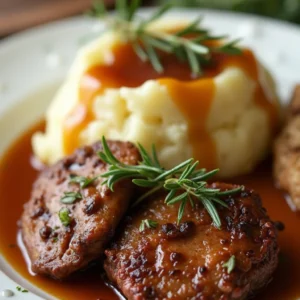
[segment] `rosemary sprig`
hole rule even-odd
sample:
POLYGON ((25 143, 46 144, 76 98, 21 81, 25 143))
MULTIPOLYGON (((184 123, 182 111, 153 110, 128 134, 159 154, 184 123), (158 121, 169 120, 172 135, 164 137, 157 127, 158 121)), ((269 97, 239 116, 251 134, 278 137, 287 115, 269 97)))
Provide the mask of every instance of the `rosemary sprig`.
POLYGON ((109 165, 108 171, 100 175, 107 179, 101 184, 106 184, 113 192, 114 184, 125 178, 131 178, 133 183, 138 186, 148 188, 147 192, 137 199, 133 206, 135 206, 156 192, 162 189, 169 191, 165 199, 166 205, 173 205, 180 202, 177 221, 179 224, 184 213, 185 207, 188 202, 194 207, 194 201, 201 202, 211 217, 214 225, 219 229, 221 226, 221 221, 215 204, 227 207, 226 203, 222 199, 222 197, 242 191, 243 187, 224 191, 220 191, 220 189, 208 187, 206 180, 210 178, 218 172, 218 169, 208 172, 204 169, 197 169, 198 161, 194 162, 194 159, 189 159, 169 170, 165 170, 160 164, 154 147, 152 149, 152 156, 139 144, 138 146, 142 159, 138 166, 128 165, 121 162, 113 155, 108 146, 105 137, 102 137, 103 151, 99 153, 100 158, 109 165))
POLYGON ((144 61, 149 61, 158 73, 162 73, 164 70, 160 55, 161 52, 169 53, 175 55, 180 61, 186 61, 189 65, 193 75, 198 76, 202 74, 202 66, 211 61, 214 53, 224 53, 230 55, 236 55, 241 53, 241 49, 237 47, 238 40, 234 40, 227 43, 222 42, 227 36, 214 36, 209 31, 200 28, 201 17, 186 26, 176 33, 171 33, 149 29, 149 25, 165 14, 172 6, 168 4, 162 6, 151 16, 145 20, 137 20, 136 15, 141 2, 140 0, 134 0, 130 1, 122 0, 116 0, 116 15, 110 16, 105 8, 103 1, 99 1, 95 2, 93 8, 89 11, 89 15, 105 20, 107 25, 108 29, 120 32, 123 38, 131 43, 137 55, 144 61), (207 43, 213 40, 218 40, 220 43, 207 43), (187 36, 194 36, 188 39, 187 36))
POLYGON ((236 264, 236 260, 235 255, 232 255, 228 261, 222 265, 225 268, 227 268, 227 273, 230 274, 234 269, 236 264))

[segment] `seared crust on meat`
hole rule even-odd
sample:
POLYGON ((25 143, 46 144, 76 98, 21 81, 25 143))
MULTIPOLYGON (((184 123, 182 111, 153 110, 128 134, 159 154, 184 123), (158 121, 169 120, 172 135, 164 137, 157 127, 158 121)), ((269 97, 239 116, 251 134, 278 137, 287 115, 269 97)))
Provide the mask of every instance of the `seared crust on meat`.
MULTIPOLYGON (((164 194, 144 203, 139 209, 127 217, 117 238, 106 252, 105 269, 110 280, 116 284, 127 298, 136 300, 149 299, 244 299, 251 295, 267 284, 271 279, 278 262, 277 232, 273 223, 266 214, 266 210, 262 207, 260 197, 252 191, 245 190, 235 195, 224 197, 224 201, 228 204, 228 208, 218 206, 222 225, 221 231, 214 227, 211 219, 207 212, 198 201, 194 208, 187 205, 181 224, 176 224, 178 209, 177 205, 167 206, 164 202, 164 194), (143 219, 150 219, 158 222, 158 226, 140 232, 139 227, 143 219), (223 265, 234 254, 236 258, 236 265, 233 271, 229 274, 227 269, 223 265)), ((216 183, 211 186, 224 190, 236 187, 231 185, 216 183)))
POLYGON ((297 209, 300 209, 300 138, 300 85, 298 85, 295 90, 292 100, 288 108, 288 116, 286 124, 282 131, 276 140, 274 146, 274 174, 277 184, 290 195, 292 201, 297 209))
MULTIPOLYGON (((99 178, 86 188, 80 190, 79 184, 69 182, 70 174, 91 178, 102 173, 107 170, 107 165, 99 159, 97 152, 102 150, 102 145, 99 141, 91 146, 86 146, 77 150, 73 155, 69 156, 43 171, 34 184, 30 200, 25 205, 21 221, 23 239, 32 262, 32 270, 37 273, 49 275, 55 278, 62 279, 74 272, 88 265, 88 263, 103 255, 104 247, 113 235, 116 227, 126 210, 133 193, 133 187, 131 182, 127 180, 117 183, 113 192, 108 189, 106 185, 101 185, 103 179, 99 178), (65 192, 81 192, 83 198, 69 205, 61 203, 61 199, 65 192), (71 222, 69 226, 64 226, 59 218, 58 213, 63 206, 70 210, 71 222)), ((140 157, 137 149, 132 143, 114 142, 108 142, 110 149, 119 160, 127 164, 137 164, 140 157)))

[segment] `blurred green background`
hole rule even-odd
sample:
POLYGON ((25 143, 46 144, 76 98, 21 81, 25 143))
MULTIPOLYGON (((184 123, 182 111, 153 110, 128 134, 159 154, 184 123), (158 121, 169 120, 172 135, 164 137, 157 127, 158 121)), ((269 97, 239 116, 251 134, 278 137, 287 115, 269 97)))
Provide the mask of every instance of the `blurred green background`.
POLYGON ((225 10, 237 11, 251 13, 271 17, 288 21, 300 24, 300 0, 158 0, 159 3, 164 3, 169 2, 179 6, 192 7, 211 8, 225 10))

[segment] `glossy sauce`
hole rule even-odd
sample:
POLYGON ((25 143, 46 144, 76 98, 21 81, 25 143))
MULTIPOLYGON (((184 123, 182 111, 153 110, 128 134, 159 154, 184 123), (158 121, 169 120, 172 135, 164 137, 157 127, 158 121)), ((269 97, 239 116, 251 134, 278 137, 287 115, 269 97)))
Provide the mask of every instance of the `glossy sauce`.
POLYGON ((22 213, 23 205, 29 198, 32 184, 38 174, 31 165, 32 154, 31 143, 31 137, 33 133, 44 129, 44 123, 36 126, 28 131, 15 142, 0 161, 0 252, 21 276, 36 285, 43 290, 60 299, 76 299, 80 300, 95 299, 108 300, 119 299, 115 294, 113 290, 107 287, 104 283, 101 276, 102 272, 101 268, 95 267, 88 271, 83 272, 71 280, 62 283, 42 276, 34 276, 30 274, 21 252, 17 245, 16 235, 18 231, 17 223, 22 213))
POLYGON ((80 144, 78 138, 80 133, 89 123, 95 119, 92 107, 95 95, 101 94, 106 88, 137 87, 141 85, 148 80, 157 80, 168 89, 172 99, 184 116, 187 121, 189 138, 193 151, 193 157, 201 162, 201 165, 209 169, 216 167, 216 153, 215 144, 207 132, 206 124, 215 93, 215 86, 214 77, 221 73, 226 67, 239 67, 256 83, 255 100, 268 114, 272 130, 275 130, 278 123, 278 115, 277 108, 267 96, 259 82, 259 72, 256 60, 253 53, 247 49, 244 50, 242 55, 237 55, 231 56, 220 54, 213 56, 213 64, 204 68, 202 77, 193 80, 188 64, 179 61, 176 57, 166 54, 161 57, 164 68, 164 72, 160 74, 155 71, 150 63, 142 62, 135 53, 131 45, 127 44, 123 44, 113 49, 114 62, 110 65, 102 65, 94 66, 85 73, 82 78, 80 84, 79 97, 80 101, 66 118, 64 125, 64 152, 68 154, 72 153, 80 144))
MULTIPOLYGON (((16 238, 18 230, 17 223, 22 212, 22 206, 29 198, 31 187, 37 173, 31 166, 32 151, 30 144, 31 135, 37 130, 41 130, 43 126, 41 124, 29 130, 15 142, 1 160, 0 165, 0 252, 7 260, 23 277, 47 292, 60 299, 83 299, 87 300, 102 299, 118 299, 111 288, 106 287, 101 277, 101 266, 85 271, 67 282, 59 282, 40 276, 31 276, 20 250, 16 245, 16 238)), ((276 271, 274 279, 264 292, 254 299, 270 300, 297 299, 300 295, 300 218, 299 214, 292 212, 286 202, 281 192, 274 187, 272 179, 271 160, 261 165, 253 174, 234 179, 232 182, 243 184, 255 189, 261 196, 264 204, 273 220, 281 220, 285 225, 285 230, 279 233, 279 242, 281 250, 279 266, 276 271)))

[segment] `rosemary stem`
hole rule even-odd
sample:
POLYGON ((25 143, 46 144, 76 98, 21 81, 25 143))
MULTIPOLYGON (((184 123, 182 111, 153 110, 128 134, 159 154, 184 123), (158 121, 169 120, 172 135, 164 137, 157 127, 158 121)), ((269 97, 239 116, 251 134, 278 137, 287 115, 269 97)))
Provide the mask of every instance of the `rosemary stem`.
POLYGON ((156 186, 151 189, 145 193, 135 201, 132 205, 132 207, 136 207, 139 204, 145 199, 149 197, 149 196, 162 189, 163 185, 164 184, 160 184, 156 186))

